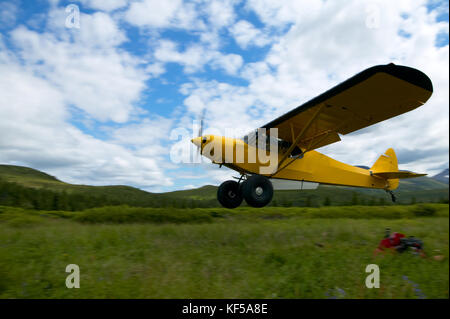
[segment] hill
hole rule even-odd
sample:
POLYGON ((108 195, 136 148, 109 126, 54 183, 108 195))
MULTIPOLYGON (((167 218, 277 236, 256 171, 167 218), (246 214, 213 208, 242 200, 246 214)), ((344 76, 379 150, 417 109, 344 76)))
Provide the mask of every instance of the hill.
MULTIPOLYGON (((78 210, 100 206, 126 204, 131 206, 150 207, 215 207, 219 206, 216 200, 217 186, 208 185, 195 189, 175 191, 164 193, 151 193, 133 187, 121 185, 111 186, 100 186, 78 185, 66 183, 46 173, 26 167, 7 165, 0 165, 0 205, 20 206, 29 208, 42 209, 78 210)), ((335 205, 379 205, 390 204, 390 197, 383 191, 377 190, 321 185, 317 190, 289 191, 276 191, 271 206, 312 206, 335 205)), ((448 185, 432 178, 422 177, 421 178, 402 180, 399 187, 395 192, 399 203, 406 204, 421 202, 442 202, 448 201, 448 185)))
POLYGON ((21 166, 5 165, 0 165, 0 177, 6 180, 23 184, 32 185, 58 184, 60 183, 65 184, 55 177, 40 171, 30 168, 21 166))
POLYGON ((103 186, 77 185, 64 182, 50 175, 34 169, 26 167, 9 165, 0 165, 0 205, 17 206, 39 209, 81 210, 87 208, 123 204, 142 207, 206 207, 217 206, 215 197, 204 198, 204 187, 197 189, 197 195, 189 190, 164 193, 153 193, 141 190, 137 188, 123 185, 103 186))
POLYGON ((432 177, 434 180, 447 184, 449 184, 449 169, 445 169, 440 173, 432 177))
POLYGON ((119 199, 138 199, 153 194, 133 187, 121 185, 109 186, 95 186, 71 184, 63 182, 52 176, 41 171, 26 167, 9 165, 0 165, 0 180, 13 183, 29 188, 40 189, 59 192, 65 192, 69 194, 77 193, 80 194, 88 194, 92 196, 102 196, 113 197, 119 199))

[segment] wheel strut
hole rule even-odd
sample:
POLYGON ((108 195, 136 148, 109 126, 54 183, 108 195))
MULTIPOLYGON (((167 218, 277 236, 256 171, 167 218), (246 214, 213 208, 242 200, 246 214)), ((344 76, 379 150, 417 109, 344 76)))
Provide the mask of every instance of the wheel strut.
POLYGON ((244 176, 247 176, 245 174, 241 174, 240 178, 238 179, 238 183, 240 183, 244 176))
POLYGON ((393 203, 394 202, 395 204, 396 200, 396 197, 392 190, 387 190, 385 191, 391 195, 391 199, 393 203))

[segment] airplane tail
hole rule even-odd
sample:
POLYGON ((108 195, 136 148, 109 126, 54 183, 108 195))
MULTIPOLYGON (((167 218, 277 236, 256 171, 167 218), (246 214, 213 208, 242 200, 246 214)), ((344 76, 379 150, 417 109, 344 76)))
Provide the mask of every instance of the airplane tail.
POLYGON ((393 190, 397 188, 399 184, 399 179, 407 178, 411 178, 423 176, 428 174, 420 174, 407 171, 398 171, 398 161, 395 153, 393 149, 389 147, 384 154, 380 156, 370 169, 372 175, 377 176, 383 178, 387 180, 389 185, 388 188, 389 190, 393 190))

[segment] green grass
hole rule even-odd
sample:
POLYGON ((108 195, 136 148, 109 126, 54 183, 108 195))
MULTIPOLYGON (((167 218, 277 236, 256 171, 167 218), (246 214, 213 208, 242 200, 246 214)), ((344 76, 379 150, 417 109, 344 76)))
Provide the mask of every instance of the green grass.
POLYGON ((191 209, 181 210, 120 207, 92 209, 81 212, 35 211, 0 206, 0 298, 331 298, 416 298, 423 296, 414 290, 414 283, 427 298, 448 298, 449 217, 447 205, 425 205, 374 207, 270 208, 259 209, 241 208, 236 210, 216 209, 191 209), (373 252, 384 233, 385 227, 421 238, 425 242, 426 259, 409 253, 374 256, 373 252), (381 289, 365 289, 365 266, 372 263, 380 265, 381 289), (67 289, 65 285, 65 266, 72 263, 80 265, 81 289, 67 289), (445 256, 442 261, 434 260, 435 255, 445 256))

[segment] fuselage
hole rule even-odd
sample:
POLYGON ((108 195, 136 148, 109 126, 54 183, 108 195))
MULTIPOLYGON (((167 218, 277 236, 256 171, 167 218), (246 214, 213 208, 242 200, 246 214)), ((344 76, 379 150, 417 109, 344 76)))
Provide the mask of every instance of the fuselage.
POLYGON ((212 135, 207 135, 203 137, 194 138, 191 142, 202 148, 201 154, 211 159, 213 163, 225 166, 237 171, 242 174, 257 174, 269 177, 290 180, 313 182, 324 184, 392 190, 396 188, 398 184, 393 181, 378 177, 372 175, 370 170, 346 164, 331 158, 319 152, 312 150, 305 153, 298 157, 290 157, 278 165, 283 156, 283 152, 263 149, 247 144, 243 140, 212 135))

